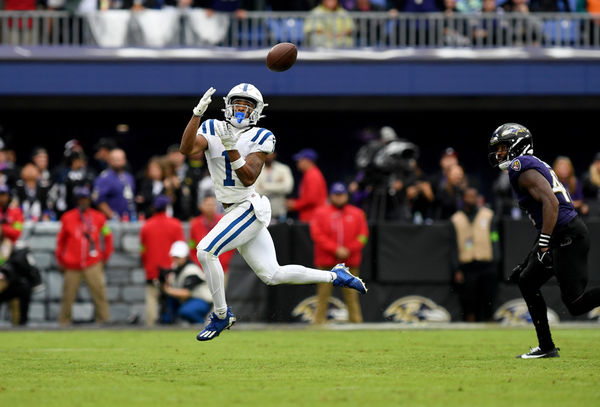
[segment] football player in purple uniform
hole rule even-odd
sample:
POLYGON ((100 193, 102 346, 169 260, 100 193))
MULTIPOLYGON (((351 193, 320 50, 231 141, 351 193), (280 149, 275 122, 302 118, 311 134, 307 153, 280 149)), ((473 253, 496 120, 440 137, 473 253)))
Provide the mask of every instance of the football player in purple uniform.
POLYGON ((508 171, 511 185, 518 198, 519 204, 528 214, 539 234, 536 244, 523 263, 514 268, 509 280, 518 284, 526 303, 537 333, 539 345, 528 352, 516 357, 525 359, 536 358, 559 357, 559 353, 552 339, 547 318, 547 307, 539 289, 554 275, 560 286, 562 301, 572 315, 581 315, 600 305, 600 287, 585 291, 588 281, 587 259, 590 246, 589 234, 586 226, 576 212, 568 192, 560 182, 550 166, 533 155, 533 147, 532 136, 528 129, 516 123, 506 123, 496 129, 489 142, 489 159, 492 166, 508 171))

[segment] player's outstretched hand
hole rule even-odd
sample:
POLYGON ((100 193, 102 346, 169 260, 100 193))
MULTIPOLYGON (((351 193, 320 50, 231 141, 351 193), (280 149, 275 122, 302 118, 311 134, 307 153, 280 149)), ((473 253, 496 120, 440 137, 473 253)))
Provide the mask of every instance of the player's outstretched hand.
POLYGON ((212 102, 211 96, 215 93, 216 90, 212 87, 210 87, 205 93, 199 102, 197 106, 193 109, 193 113, 194 115, 199 117, 203 115, 211 102, 212 102))
POLYGON ((231 125, 226 122, 222 121, 217 123, 216 121, 217 133, 222 143, 226 150, 234 150, 239 137, 235 135, 231 128, 231 125))

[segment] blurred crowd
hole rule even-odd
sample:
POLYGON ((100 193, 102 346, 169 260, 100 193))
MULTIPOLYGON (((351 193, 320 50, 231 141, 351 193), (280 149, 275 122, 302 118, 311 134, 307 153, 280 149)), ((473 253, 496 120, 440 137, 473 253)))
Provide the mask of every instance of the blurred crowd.
MULTIPOLYGON (((84 187, 90 189, 93 205, 111 221, 143 221, 153 215, 152 202, 160 194, 168 197, 167 214, 182 221, 189 221, 200 214, 203 201, 208 197, 214 197, 214 189, 202 153, 191 157, 182 155, 177 144, 169 146, 163 155, 150 157, 143 168, 131 168, 125 151, 111 138, 100 138, 91 151, 85 152, 80 141, 73 139, 66 142, 60 162, 51 161, 44 146, 33 147, 27 160, 20 157, 18 166, 15 152, 0 139, 0 215, 4 224, 9 210, 21 221, 58 221, 65 212, 76 207, 75 188, 84 187)), ((348 189, 351 203, 363 209, 369 221, 394 221, 419 224, 449 219, 463 204, 462 194, 468 188, 482 189, 478 175, 465 172, 459 153, 450 146, 441 153, 437 170, 427 174, 420 166, 420 146, 398 136, 393 128, 385 126, 376 132, 370 130, 355 158, 355 168, 345 174, 343 179, 348 189)), ((269 196, 273 207, 273 223, 296 219, 308 222, 311 211, 327 200, 327 180, 332 177, 320 172, 318 152, 312 149, 304 149, 293 156, 293 162, 279 162, 275 153, 268 156, 264 170, 256 183, 257 192, 269 196), (298 174, 299 185, 295 185, 294 171, 298 174)), ((577 174, 569 157, 559 156, 550 164, 571 195, 576 208, 582 216, 600 216, 600 152, 583 173, 577 174)), ((490 202, 485 202, 499 215, 517 219, 522 216, 511 190, 506 173, 501 173, 493 183, 490 202)), ((482 196, 479 205, 485 204, 482 196)))
MULTIPOLYGON (((67 326, 71 321, 71 309, 82 278, 86 281, 95 304, 97 322, 106 322, 110 317, 102 268, 113 252, 110 222, 140 221, 140 257, 146 273, 146 323, 171 322, 181 318, 193 323, 201 323, 212 305, 206 291, 205 278, 192 249, 222 217, 223 209, 215 198, 213 185, 202 153, 187 158, 179 152, 179 145, 168 146, 163 155, 150 157, 143 168, 132 168, 123 149, 111 138, 101 138, 93 145, 93 151, 85 152, 81 141, 73 139, 66 142, 60 162, 52 163, 46 149, 40 146, 34 148, 22 167, 18 166, 16 152, 0 140, 0 302, 13 301, 13 324, 25 324, 31 295, 41 286, 40 274, 29 260, 27 245, 18 245, 24 222, 61 221, 56 250, 57 263, 65 275, 59 322, 67 326), (190 222, 190 235, 185 237, 182 222, 190 222)), ((453 227, 452 283, 459 297, 465 321, 489 321, 498 280, 499 243, 498 220, 503 217, 522 218, 506 173, 502 171, 492 185, 493 199, 487 203, 476 175, 465 172, 458 152, 449 146, 440 155, 438 169, 427 175, 420 167, 420 147, 409 140, 399 137, 393 127, 385 126, 375 131, 369 131, 355 157, 355 168, 346 170, 344 179, 329 184, 327 170, 321 171, 318 151, 308 148, 297 151, 290 163, 278 161, 275 153, 268 155, 265 166, 255 184, 257 192, 269 197, 272 205, 272 224, 297 220, 309 223, 315 246, 315 264, 325 267, 344 260, 359 272, 360 254, 368 235, 367 222, 392 222, 408 224, 430 224, 443 221, 453 227), (339 244, 340 229, 350 244, 339 244), (296 186, 292 165, 300 176, 296 186)), ((569 193, 577 211, 584 217, 600 217, 600 155, 598 151, 583 174, 576 174, 570 157, 558 156, 550 165, 569 193)), ((348 296, 347 301, 354 323, 363 320, 356 300, 348 296)), ((318 291, 321 303, 326 305, 331 292, 330 288, 318 291)), ((219 257, 226 271, 233 251, 219 257)))
POLYGON ((321 9, 331 9, 337 11, 387 11, 393 15, 399 12, 451 12, 466 13, 504 11, 525 12, 597 12, 600 7, 597 1, 591 0, 495 0, 491 2, 486 0, 1 0, 0 4, 6 10, 32 10, 41 9, 78 11, 84 11, 114 9, 159 9, 169 7, 188 8, 186 7, 201 8, 215 12, 233 12, 240 18, 245 17, 245 11, 315 11, 321 9))

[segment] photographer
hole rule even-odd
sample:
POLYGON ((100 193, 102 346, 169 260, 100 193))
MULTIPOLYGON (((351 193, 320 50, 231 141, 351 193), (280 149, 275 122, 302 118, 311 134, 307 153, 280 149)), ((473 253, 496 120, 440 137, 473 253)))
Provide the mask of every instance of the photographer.
POLYGON ((415 169, 415 162, 418 155, 418 146, 406 140, 398 138, 395 131, 391 127, 385 126, 380 131, 380 139, 362 147, 357 154, 356 163, 359 170, 359 174, 356 181, 352 183, 349 188, 354 197, 362 193, 366 195, 363 204, 368 220, 392 220, 407 221, 411 220, 412 216, 407 196, 407 187, 415 185, 417 180, 415 169))
POLYGON ((172 262, 172 270, 160 269, 159 279, 162 291, 166 296, 165 308, 161 317, 162 323, 173 323, 177 317, 191 323, 203 323, 212 306, 212 296, 206 283, 204 273, 200 267, 190 260, 188 243, 182 241, 177 241, 172 244, 169 252, 172 262))
POLYGON ((28 321, 28 314, 29 306, 32 294, 42 291, 44 287, 41 280, 41 276, 30 253, 29 249, 25 246, 18 245, 13 248, 9 239, 2 237, 0 245, 0 260, 2 264, 0 267, 0 303, 8 302, 11 313, 11 321, 13 325, 26 325, 28 321))

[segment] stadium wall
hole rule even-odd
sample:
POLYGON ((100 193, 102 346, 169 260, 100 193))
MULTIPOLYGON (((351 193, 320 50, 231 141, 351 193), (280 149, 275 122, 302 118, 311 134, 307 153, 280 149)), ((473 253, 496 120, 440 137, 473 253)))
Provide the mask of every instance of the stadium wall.
POLYGON ((252 82, 267 96, 452 96, 490 96, 507 95, 524 96, 557 95, 600 95, 600 63, 594 61, 570 60, 474 60, 440 59, 428 61, 416 60, 371 61, 339 61, 305 62, 284 73, 275 74, 267 70, 262 61, 222 61, 136 60, 124 59, 106 61, 82 60, 64 61, 60 60, 4 61, 0 66, 0 95, 21 96, 25 95, 84 96, 197 96, 202 94, 208 86, 214 86, 222 97, 234 82, 252 82))

